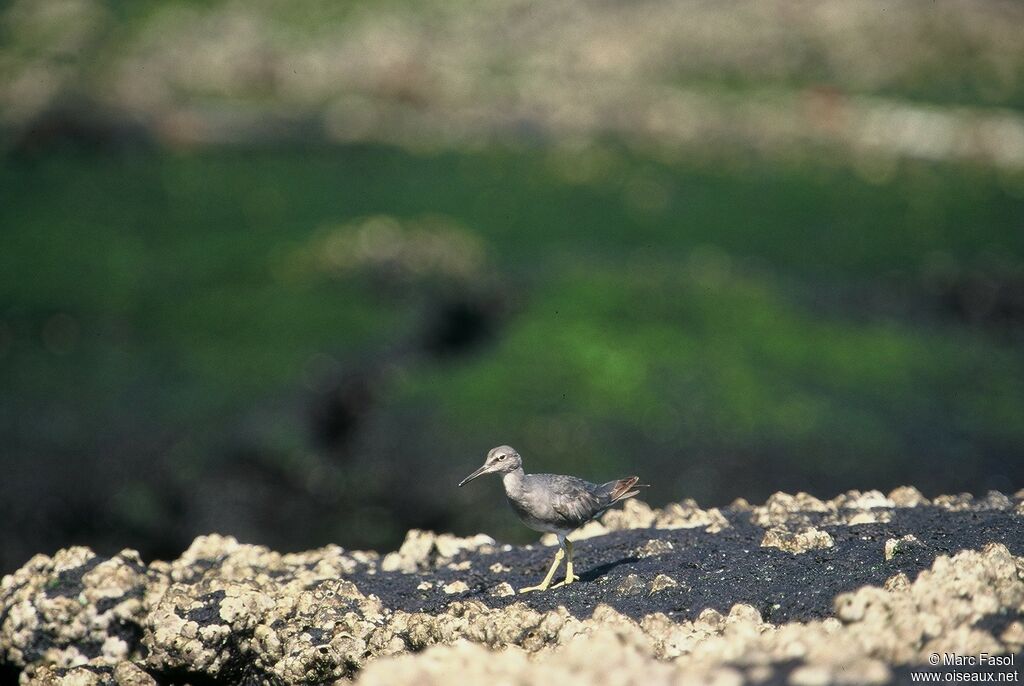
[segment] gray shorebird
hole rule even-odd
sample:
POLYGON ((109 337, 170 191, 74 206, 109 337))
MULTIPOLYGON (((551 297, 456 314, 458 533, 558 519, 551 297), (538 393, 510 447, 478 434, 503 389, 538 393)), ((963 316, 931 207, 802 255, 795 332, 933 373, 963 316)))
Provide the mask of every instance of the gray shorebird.
POLYGON ((525 525, 537 531, 557 534, 559 547, 552 564, 540 585, 520 589, 520 593, 548 589, 570 584, 578 579, 573 570, 573 544, 567 539, 568 534, 619 502, 637 494, 639 477, 634 476, 598 485, 573 476, 546 474, 525 474, 522 465, 522 458, 516 450, 505 444, 490 450, 483 465, 459 483, 460 487, 484 474, 501 473, 506 496, 512 508, 525 525), (566 575, 563 581, 551 586, 551 581, 564 555, 567 559, 566 575))

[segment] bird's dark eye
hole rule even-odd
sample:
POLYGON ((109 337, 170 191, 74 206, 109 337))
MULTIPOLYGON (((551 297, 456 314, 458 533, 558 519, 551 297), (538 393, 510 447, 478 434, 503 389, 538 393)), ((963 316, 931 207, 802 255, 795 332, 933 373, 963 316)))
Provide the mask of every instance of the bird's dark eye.
POLYGON ((500 455, 497 459, 500 461, 505 459, 506 455, 500 455))

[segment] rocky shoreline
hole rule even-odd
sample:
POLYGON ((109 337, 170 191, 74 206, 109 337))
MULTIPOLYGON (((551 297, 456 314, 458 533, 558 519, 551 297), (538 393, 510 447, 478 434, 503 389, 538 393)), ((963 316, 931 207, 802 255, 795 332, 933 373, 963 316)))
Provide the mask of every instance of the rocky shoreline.
MULTIPOLYGON (((914 671, 952 668, 928 665, 931 654, 1019 656, 1024 648, 1024 494, 927 498, 906 486, 888 494, 851 492, 826 501, 803 494, 777 494, 758 507, 740 500, 725 508, 702 509, 690 500, 655 509, 633 500, 576 533, 579 583, 543 593, 520 595, 513 590, 535 581, 549 564, 551 540, 523 547, 501 545, 484 535, 467 538, 411 530, 400 550, 385 555, 332 547, 286 555, 217 535, 199 537, 176 561, 145 563, 130 549, 108 558, 81 547, 36 556, 0 583, 0 679, 43 684, 255 684, 324 683, 351 679, 360 684, 448 684, 456 673, 460 682, 592 684, 888 683, 909 681, 914 671)), ((1016 666, 972 667, 992 671, 1020 669, 1016 666)))

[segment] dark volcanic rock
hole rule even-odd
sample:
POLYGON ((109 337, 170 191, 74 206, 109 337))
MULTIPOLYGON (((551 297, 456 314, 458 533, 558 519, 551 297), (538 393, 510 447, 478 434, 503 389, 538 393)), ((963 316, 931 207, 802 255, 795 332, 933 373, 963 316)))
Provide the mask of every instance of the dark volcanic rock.
POLYGON ((905 680, 935 652, 966 655, 1019 653, 1024 645, 1024 534, 1020 498, 956 496, 927 501, 911 488, 890 493, 849 493, 829 501, 778 494, 758 508, 739 502, 724 510, 704 510, 689 501, 654 510, 634 501, 575 533, 578 583, 542 593, 515 594, 513 589, 537 582, 555 551, 549 546, 502 547, 484 535, 466 539, 412 530, 400 550, 386 556, 331 547, 289 556, 219 536, 199 537, 178 560, 144 565, 131 550, 106 560, 81 547, 34 558, 0 584, 0 675, 20 672, 22 682, 53 684, 257 683, 322 683, 355 677, 364 683, 448 683, 454 673, 464 682, 681 683, 717 680, 727 683, 877 683, 905 680))
MULTIPOLYGON (((713 535, 701 529, 639 529, 618 531, 576 544, 576 568, 584 583, 527 597, 531 608, 548 611, 562 605, 577 618, 588 618, 599 604, 606 604, 637 620, 653 612, 662 612, 675 619, 695 619, 706 607, 726 611, 737 602, 755 606, 771 621, 820 619, 832 614, 833 599, 840 593, 870 584, 879 585, 901 571, 913 579, 940 555, 967 549, 979 549, 989 542, 1003 542, 1014 555, 1024 555, 1024 520, 1011 511, 953 512, 930 506, 895 510, 889 523, 823 527, 835 541, 834 547, 796 554, 760 545, 765 530, 751 524, 748 512, 725 511, 732 527, 713 535), (624 596, 616 590, 630 574, 651 581, 662 573, 681 583, 679 587, 662 591, 656 599, 646 594, 624 596), (914 534, 922 544, 911 552, 886 561, 884 551, 886 539, 914 534), (637 551, 653 538, 672 544, 670 552, 640 558, 637 551)), ((429 592, 416 588, 424 579, 419 575, 363 572, 353 580, 365 592, 377 595, 389 607, 408 611, 443 612, 453 601, 473 599, 498 609, 523 600, 524 596, 494 597, 488 592, 504 580, 519 588, 536 582, 550 563, 553 549, 544 546, 499 550, 464 571, 451 568, 461 561, 474 559, 473 553, 462 553, 430 576, 435 585, 429 592), (440 587, 458 579, 466 581, 470 591, 456 596, 446 595, 440 587), (510 572, 493 573, 489 568, 497 563, 510 572)))

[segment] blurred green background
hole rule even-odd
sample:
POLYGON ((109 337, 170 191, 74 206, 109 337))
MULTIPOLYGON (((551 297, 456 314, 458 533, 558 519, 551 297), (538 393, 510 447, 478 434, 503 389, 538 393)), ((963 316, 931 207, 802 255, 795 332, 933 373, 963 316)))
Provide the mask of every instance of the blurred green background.
POLYGON ((534 537, 506 510, 498 482, 454 488, 494 444, 511 443, 523 453, 529 471, 571 472, 598 482, 638 472, 655 504, 690 496, 708 506, 800 489, 827 497, 841 491, 914 484, 927 493, 1019 489, 1024 464, 1024 4, 992 1, 770 2, 430 2, 17 0, 0 5, 0 569, 72 542, 174 557, 195 535, 215 530, 290 551, 325 544, 389 549, 412 527, 487 533, 515 542, 534 537))

